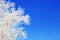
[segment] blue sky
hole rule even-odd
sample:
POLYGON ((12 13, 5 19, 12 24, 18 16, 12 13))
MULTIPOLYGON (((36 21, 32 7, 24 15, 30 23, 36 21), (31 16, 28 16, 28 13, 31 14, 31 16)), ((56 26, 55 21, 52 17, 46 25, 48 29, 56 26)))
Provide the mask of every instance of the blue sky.
POLYGON ((31 25, 30 26, 26 28, 28 32, 28 36, 27 40, 60 40, 60 0, 10 0, 13 1, 16 3, 16 7, 21 6, 25 11, 25 13, 30 15, 31 17, 31 25))

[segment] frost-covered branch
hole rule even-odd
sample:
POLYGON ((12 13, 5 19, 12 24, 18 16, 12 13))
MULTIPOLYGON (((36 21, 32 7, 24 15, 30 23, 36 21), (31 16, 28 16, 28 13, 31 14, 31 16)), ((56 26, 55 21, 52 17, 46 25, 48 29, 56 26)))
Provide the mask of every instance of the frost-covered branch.
POLYGON ((23 22, 25 24, 29 24, 29 20, 30 18, 28 14, 26 15, 24 15, 24 10, 23 9, 19 7, 18 10, 15 10, 15 5, 14 7, 15 4, 9 1, 7 2, 3 0, 0 0, 0 40, 17 40, 15 39, 19 36, 24 38, 22 39, 26 38, 26 32, 24 30, 23 32, 24 28, 20 26, 19 25, 20 29, 19 27, 16 31, 15 26, 16 25, 19 23, 22 24, 21 22, 23 22))

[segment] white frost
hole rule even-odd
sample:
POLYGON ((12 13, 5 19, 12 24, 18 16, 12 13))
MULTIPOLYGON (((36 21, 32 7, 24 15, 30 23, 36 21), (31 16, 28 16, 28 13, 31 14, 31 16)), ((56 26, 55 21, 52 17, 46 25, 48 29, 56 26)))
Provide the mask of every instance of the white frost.
POLYGON ((0 40, 17 40, 15 39, 19 36, 18 35, 22 38, 25 39, 26 37, 26 32, 22 31, 25 29, 22 27, 18 28, 18 30, 15 29, 14 25, 18 25, 16 24, 23 22, 25 24, 29 24, 29 19, 30 19, 29 15, 24 15, 24 10, 23 9, 19 7, 18 10, 15 10, 15 6, 14 5, 16 4, 9 2, 5 2, 7 1, 0 0, 0 40))

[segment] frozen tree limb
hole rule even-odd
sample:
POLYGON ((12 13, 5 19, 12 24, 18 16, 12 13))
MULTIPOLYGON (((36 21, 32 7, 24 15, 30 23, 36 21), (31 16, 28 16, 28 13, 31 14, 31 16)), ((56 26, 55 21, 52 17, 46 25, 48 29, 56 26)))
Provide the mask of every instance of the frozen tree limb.
POLYGON ((29 15, 23 15, 24 13, 23 9, 19 7, 18 10, 15 10, 15 6, 14 5, 16 4, 9 2, 7 2, 3 0, 0 0, 0 40, 17 40, 15 39, 19 36, 18 35, 22 38, 25 39, 26 38, 26 34, 23 30, 25 29, 22 27, 20 27, 17 31, 14 26, 14 25, 18 25, 16 24, 23 22, 25 24, 29 24, 29 19, 30 19, 29 15))

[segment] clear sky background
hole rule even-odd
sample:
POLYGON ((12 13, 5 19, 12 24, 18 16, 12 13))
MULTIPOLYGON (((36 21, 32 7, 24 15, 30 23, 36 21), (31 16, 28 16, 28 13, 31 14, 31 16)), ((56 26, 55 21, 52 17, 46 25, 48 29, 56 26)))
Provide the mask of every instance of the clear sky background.
POLYGON ((20 5, 25 11, 25 13, 30 15, 31 17, 31 24, 28 28, 27 26, 26 28, 28 32, 27 31, 28 35, 28 36, 27 40, 60 40, 60 0, 10 0, 13 1, 16 3, 16 8, 20 5))

